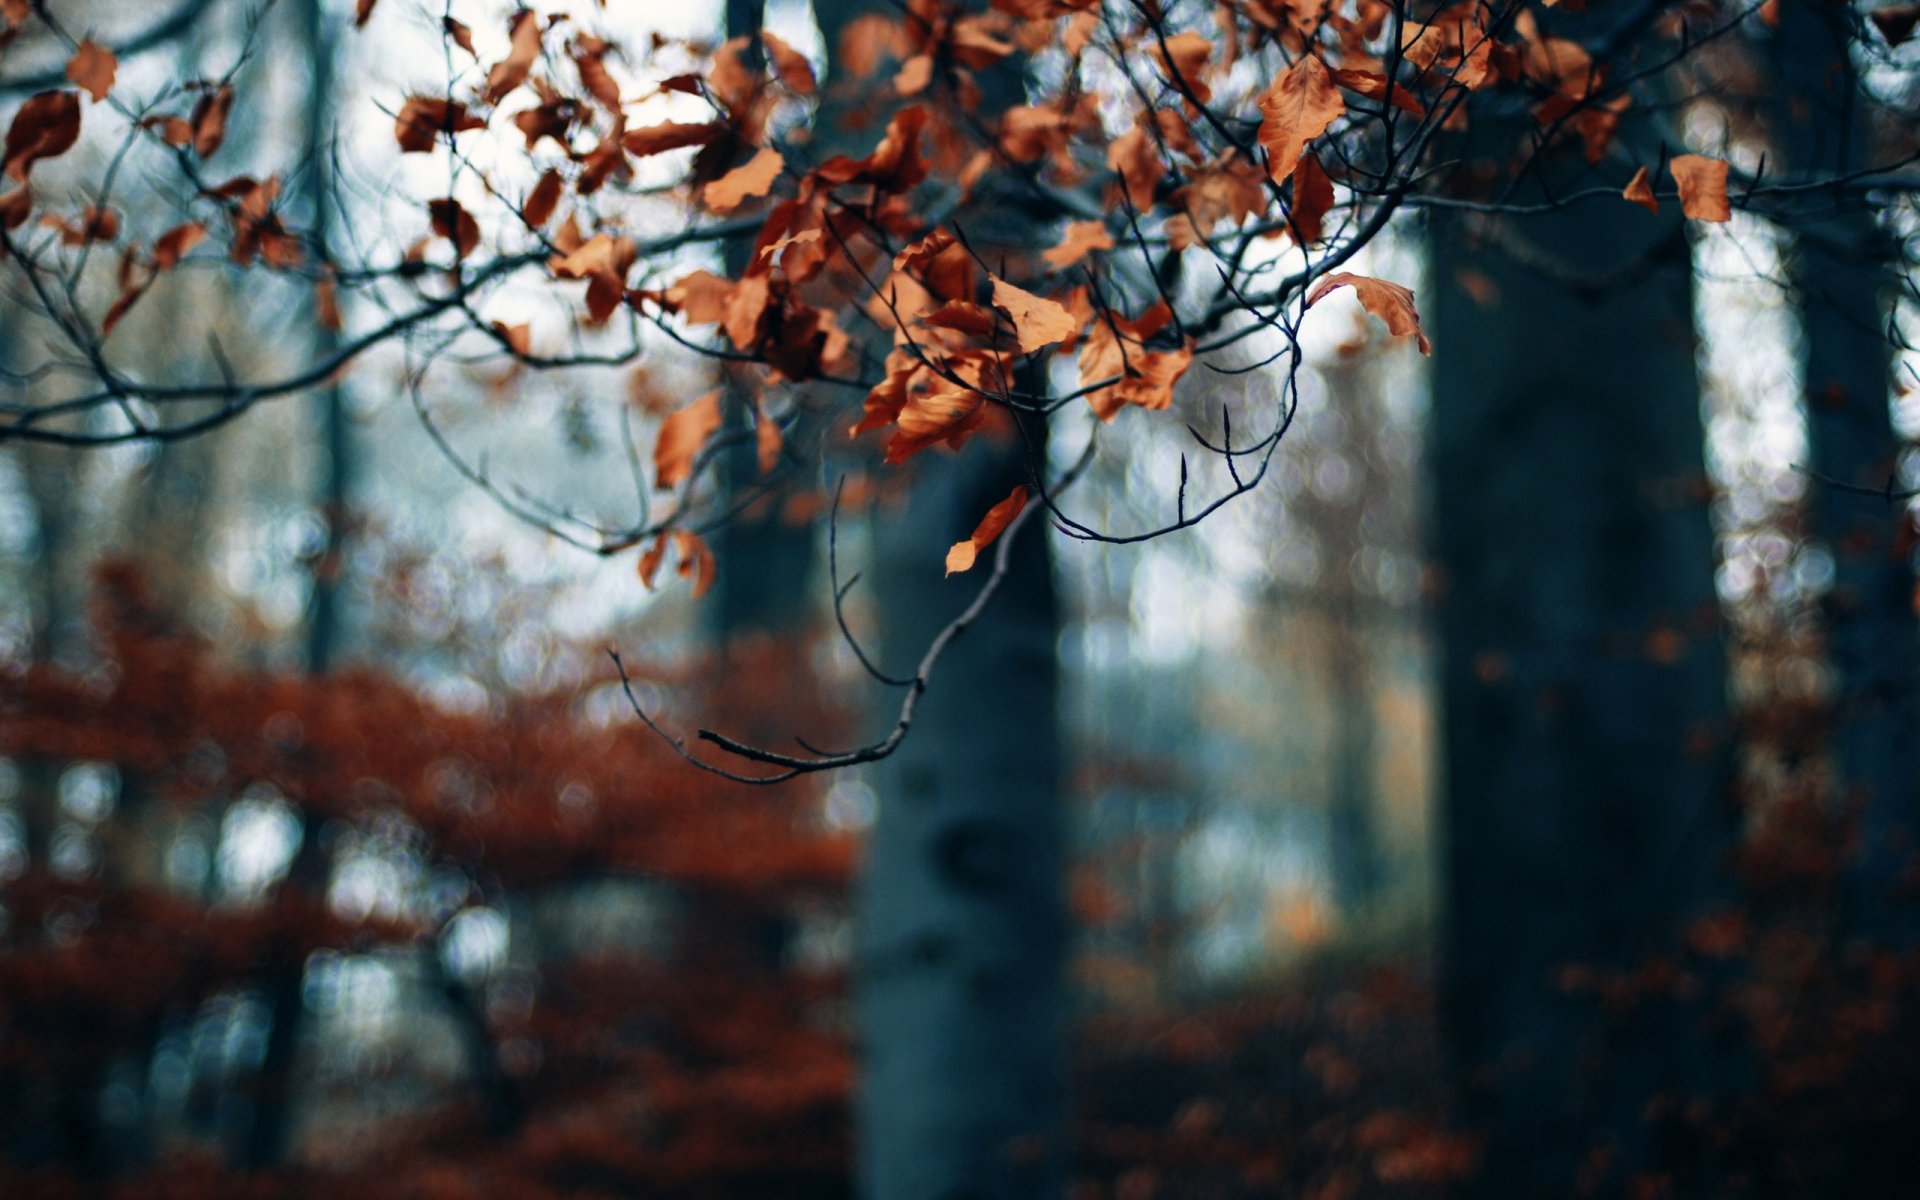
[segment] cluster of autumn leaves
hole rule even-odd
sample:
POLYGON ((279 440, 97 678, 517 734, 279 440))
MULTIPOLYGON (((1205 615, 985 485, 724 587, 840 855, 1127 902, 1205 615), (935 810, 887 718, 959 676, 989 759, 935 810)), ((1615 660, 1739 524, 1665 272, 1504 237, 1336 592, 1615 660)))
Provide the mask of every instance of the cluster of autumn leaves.
MULTIPOLYGON (((1203 345, 1163 293, 1132 314, 1104 259, 1206 246, 1222 227, 1330 249, 1301 294, 1273 298, 1310 306, 1343 285, 1393 332, 1429 349, 1410 290, 1390 282, 1333 269, 1365 234, 1349 223, 1329 239, 1345 165, 1369 121, 1461 128, 1468 94, 1495 87, 1525 88, 1541 126, 1571 130, 1592 162, 1604 157, 1631 98, 1577 42, 1543 34, 1529 9, 1507 17, 1468 1, 1412 21, 1386 0, 1244 0, 1223 6, 1214 34, 1172 30, 1155 10, 1116 12, 1095 0, 996 0, 983 11, 948 0, 909 0, 902 12, 855 19, 837 47, 835 81, 891 117, 870 153, 826 153, 854 134, 820 126, 820 85, 806 57, 770 33, 713 47, 673 44, 707 65, 627 95, 609 64, 633 56, 563 15, 521 8, 508 17, 506 55, 481 63, 471 29, 447 14, 443 35, 474 62, 476 82, 465 94, 411 95, 398 109, 393 129, 401 153, 431 153, 506 116, 529 156, 552 160, 513 210, 558 281, 585 283, 582 324, 601 327, 622 310, 717 332, 717 356, 763 364, 769 385, 824 379, 868 389, 854 434, 885 429, 884 460, 897 465, 936 445, 955 449, 1017 408, 1052 408, 1030 355, 1077 355, 1078 397, 1104 422, 1128 407, 1165 410, 1203 345), (684 194, 703 211, 758 227, 737 278, 696 269, 669 283, 632 286, 644 255, 615 214, 595 215, 590 197, 632 175, 634 160, 692 148, 684 194), (1063 207, 1054 244, 970 244, 962 217, 977 186, 995 170, 1104 198, 1105 217, 1063 207), (1071 58, 1067 84, 1028 103, 985 105, 980 74, 1016 56, 1058 46, 1071 58), (1115 135, 1079 63, 1095 46, 1126 62, 1135 91, 1126 129, 1115 135), (711 119, 629 126, 630 110, 661 96, 703 101, 711 119), (1275 47, 1288 65, 1255 95, 1229 93, 1237 63, 1275 47), (877 381, 860 375, 871 359, 842 322, 863 320, 892 339, 877 381), (1146 214, 1159 218, 1153 245, 1140 235, 1146 214), (1104 144, 1105 192, 1093 164, 1104 144)), ((7 135, 5 173, 24 185, 34 163, 67 151, 79 137, 82 92, 103 103, 117 66, 109 49, 83 41, 68 66, 77 91, 43 91, 20 108, 7 135)), ((301 264, 303 243, 277 216, 278 181, 243 177, 199 189, 229 216, 232 261, 284 270, 301 264)), ((667 416, 653 451, 658 487, 686 487, 723 422, 718 391, 667 416)), ((234 95, 230 85, 189 85, 190 114, 140 116, 142 128, 196 165, 218 150, 234 95)), ((121 286, 106 331, 208 231, 195 220, 122 253, 121 286)), ((1667 163, 1689 217, 1728 220, 1727 163, 1686 154, 1667 163)), ((450 195, 426 203, 430 227, 459 264, 481 250, 481 222, 450 195)), ((640 565, 649 578, 671 542, 696 582, 711 578, 710 558, 693 533, 661 534, 640 565)), ((117 214, 92 211, 44 219, 73 243, 117 238, 117 214)), ((779 461, 784 434, 763 387, 753 415, 763 471, 779 461)), ((504 352, 531 357, 531 328, 495 322, 491 331, 504 352)), ((25 185, 0 198, 7 228, 23 223, 34 201, 25 185)), ((1658 208, 1645 168, 1625 187, 1626 200, 1658 208)), ((321 319, 338 322, 330 269, 321 264, 321 319)), ((365 25, 377 6, 363 0, 355 17, 365 25)))

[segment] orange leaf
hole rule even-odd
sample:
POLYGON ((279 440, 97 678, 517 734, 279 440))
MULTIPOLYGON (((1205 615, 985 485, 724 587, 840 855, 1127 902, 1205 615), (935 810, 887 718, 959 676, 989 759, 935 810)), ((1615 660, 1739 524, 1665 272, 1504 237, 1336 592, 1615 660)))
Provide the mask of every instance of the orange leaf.
POLYGON ((521 9, 511 18, 509 55, 490 68, 484 92, 487 103, 495 103, 526 81, 541 48, 541 32, 536 14, 531 9, 521 9))
POLYGON ((706 184, 701 197, 710 210, 723 213, 731 211, 749 198, 766 195, 783 169, 784 159, 780 152, 769 147, 761 149, 749 162, 706 184))
POLYGON ((674 487, 691 475, 696 456, 721 423, 720 391, 712 391, 669 414, 663 422, 654 449, 657 488, 664 490, 674 487))
POLYGON ((169 270, 178 264, 190 250, 207 236, 206 228, 198 222, 187 222, 168 230, 155 240, 153 251, 153 265, 156 271, 169 270))
POLYGON ((5 140, 4 174, 24 183, 33 164, 41 159, 55 157, 70 149, 77 141, 81 122, 79 100, 75 93, 63 91, 43 91, 29 98, 15 114, 5 140))
POLYGON ((551 217, 556 207, 562 191, 563 180, 557 171, 549 169, 541 177, 529 194, 522 208, 522 216, 529 226, 537 227, 544 226, 551 217))
POLYGON ((1658 201, 1651 187, 1648 169, 1642 165, 1623 190, 1622 195, 1624 199, 1642 206, 1649 211, 1657 214, 1659 206, 1658 201))
POLYGON ((422 153, 432 149, 438 137, 485 127, 485 121, 469 113, 465 104, 431 96, 410 96, 396 118, 396 138, 403 153, 422 153))
POLYGON ((1143 212, 1153 207, 1156 187, 1164 171, 1164 164, 1152 140, 1144 129, 1135 126, 1115 139, 1108 148, 1107 164, 1124 182, 1128 200, 1135 209, 1143 212))
POLYGON ((193 135, 193 148, 198 156, 205 158, 212 156, 224 142, 228 119, 235 96, 232 86, 222 85, 214 91, 202 96, 195 106, 190 119, 193 135))
POLYGON ((355 20, 355 27, 360 28, 365 26, 371 16, 377 0, 357 0, 357 4, 355 20))
POLYGON ((1268 172, 1276 182, 1291 173, 1309 141, 1321 134, 1347 110, 1330 73, 1319 59, 1310 55, 1301 58, 1258 98, 1262 116, 1257 139, 1269 154, 1268 172))
POLYGON ((772 33, 763 29, 760 36, 769 58, 782 81, 793 94, 804 96, 813 94, 816 84, 814 73, 808 60, 790 45, 772 33))
POLYGON ((1412 291, 1395 283, 1345 272, 1340 272, 1324 277, 1313 289, 1306 300, 1309 308, 1332 291, 1343 286, 1351 286, 1365 310, 1383 320, 1393 336, 1415 335, 1421 354, 1429 354, 1432 347, 1421 326, 1412 291))
POLYGON ((975 564, 978 553, 993 543, 1025 507, 1028 493, 1024 486, 1016 486, 1006 499, 994 505, 984 516, 968 539, 954 544, 948 551, 945 562, 947 575, 968 570, 975 564))
POLYGON ((1072 222, 1067 225, 1063 239, 1058 245, 1041 253, 1043 260, 1056 270, 1063 270, 1079 262, 1091 253, 1111 249, 1116 243, 1102 222, 1094 220, 1072 222))
POLYGON ((66 77, 80 89, 90 94, 95 102, 103 101, 113 86, 117 68, 117 60, 113 52, 88 39, 81 42, 66 67, 66 77))
POLYGON ((1670 160, 1669 167, 1677 186, 1685 217, 1710 222, 1725 222, 1731 219, 1731 210, 1727 194, 1728 163, 1699 155, 1682 155, 1670 160))
POLYGON ((530 325, 525 323, 510 325, 495 320, 491 325, 492 329, 505 341, 508 347, 515 355, 523 357, 531 354, 531 334, 530 325))
POLYGON ((1014 324, 1020 350, 1024 353, 1032 353, 1043 347, 1061 342, 1076 332, 1078 327, 1068 310, 1056 302, 1027 292, 996 277, 990 276, 993 288, 992 298, 994 305, 1007 314, 1014 324))
POLYGON ((1153 52, 1167 78, 1177 86, 1182 82, 1200 104, 1207 104, 1212 98, 1210 87, 1200 79, 1200 71, 1209 62, 1212 46, 1208 39, 1199 33, 1185 32, 1166 39, 1164 50, 1156 46, 1153 52))
POLYGON ((626 151, 636 157, 645 157, 684 147, 706 145, 715 139, 723 127, 716 123, 695 124, 667 122, 629 131, 622 137, 621 144, 626 151))

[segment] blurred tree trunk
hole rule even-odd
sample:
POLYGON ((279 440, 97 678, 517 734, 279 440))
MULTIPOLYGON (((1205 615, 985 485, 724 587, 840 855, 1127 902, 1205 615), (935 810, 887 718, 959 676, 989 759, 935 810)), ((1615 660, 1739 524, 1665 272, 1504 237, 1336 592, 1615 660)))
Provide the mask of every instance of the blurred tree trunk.
MULTIPOLYGON (((1012 547, 1009 575, 980 620, 952 644, 922 702, 911 735, 880 773, 881 802, 859 895, 857 998, 864 1065, 860 1099, 861 1193, 873 1200, 1055 1196, 1064 1187, 1066 1086, 1061 1043, 1064 1015, 1061 975, 1067 940, 1055 679, 1056 606, 1044 525, 1030 521, 1012 547)), ((964 455, 926 463, 903 512, 882 518, 878 555, 886 624, 883 661, 903 671, 974 594, 987 563, 965 577, 943 579, 941 557, 1019 477, 1017 456, 972 444, 964 455)))
MULTIPOLYGON (((1009 574, 984 613, 947 649, 903 747, 876 772, 881 799, 856 897, 855 998, 862 1068, 857 1097, 858 1194, 870 1200, 979 1200, 1060 1196, 1066 1187, 1067 1129, 1063 970, 1068 941, 1056 680, 1057 608, 1044 521, 1031 520, 1012 545, 1009 574)), ((938 449, 917 457, 905 507, 878 515, 875 551, 883 661, 893 672, 910 672, 935 635, 970 602, 992 567, 989 555, 968 575, 944 578, 944 552, 1024 478, 1020 444, 981 436, 956 455, 938 449)), ((1017 247, 1041 233, 1010 210, 967 230, 980 246, 1017 247)), ((863 12, 889 11, 875 0, 818 0, 816 14, 830 55, 844 26, 863 12)), ((1011 62, 983 77, 983 119, 1022 93, 1020 67, 1011 62)), ((862 145, 871 145, 885 117, 872 111, 866 83, 842 107, 867 104, 862 145)), ((888 688, 881 711, 891 713, 901 693, 888 688)))
MULTIPOLYGON (((1888 330, 1896 249, 1860 193, 1835 190, 1827 206, 1797 224, 1787 273, 1798 296, 1805 407, 1811 446, 1810 531, 1833 555, 1836 575, 1823 603, 1827 649, 1839 680, 1832 745, 1843 795, 1859 814, 1860 859, 1849 898, 1857 907, 1850 925, 1869 932, 1912 931, 1911 895, 1901 905, 1895 896, 1918 848, 1920 794, 1920 629, 1914 614, 1914 576, 1900 538, 1904 507, 1875 496, 1852 493, 1820 480, 1879 490, 1893 480, 1900 443, 1892 428, 1888 389, 1894 353, 1888 330)), ((1849 48, 1849 9, 1823 0, 1787 0, 1768 44, 1774 87, 1769 91, 1773 152, 1783 161, 1778 170, 1793 177, 1849 175, 1877 161, 1849 48)))
POLYGON ((1576 985, 1581 971, 1631 969, 1666 951, 1713 890, 1734 826, 1725 774, 1726 693, 1706 495, 1689 254, 1672 204, 1657 217, 1616 199, 1507 225, 1492 248, 1466 220, 1436 220, 1433 231, 1437 546, 1446 584, 1442 612, 1448 903, 1443 1011, 1472 1114, 1490 1130, 1481 1195, 1568 1194, 1590 1153, 1610 1154, 1607 1190, 1680 1152, 1650 1117, 1654 1096, 1713 1093, 1727 1068, 1680 1005, 1659 995, 1627 1012, 1606 1012, 1576 985), (1595 276, 1633 262, 1640 273, 1592 289, 1595 276))
MULTIPOLYGON (((340 583, 344 569, 353 461, 351 431, 342 387, 330 380, 314 395, 319 503, 325 539, 314 564, 306 627, 306 662, 309 673, 325 674, 336 659, 340 637, 340 583)), ((284 1159, 293 1141, 294 1076, 303 1021, 304 954, 286 949, 268 966, 263 983, 270 1021, 243 1158, 248 1168, 263 1169, 284 1159)), ((333 107, 334 44, 325 0, 304 0, 295 14, 310 70, 305 102, 305 143, 308 161, 301 175, 303 205, 314 245, 329 247, 334 204, 333 156, 329 128, 333 107)), ((303 810, 301 840, 281 889, 309 901, 324 897, 330 865, 322 844, 322 819, 310 805, 303 810)), ((332 356, 338 349, 339 338, 314 298, 310 312, 308 353, 317 360, 332 356)))

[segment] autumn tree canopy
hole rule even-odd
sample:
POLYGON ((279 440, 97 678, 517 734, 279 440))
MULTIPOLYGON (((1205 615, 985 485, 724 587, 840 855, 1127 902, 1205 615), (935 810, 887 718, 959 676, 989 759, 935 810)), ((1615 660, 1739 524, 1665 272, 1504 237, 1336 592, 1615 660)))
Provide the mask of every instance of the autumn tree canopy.
MULTIPOLYGON (((662 587, 669 562, 697 596, 728 566, 708 548, 714 532, 752 505, 781 505, 800 521, 903 485, 922 454, 966 454, 975 439, 1025 442, 1029 451, 992 511, 953 515, 972 536, 927 548, 927 567, 989 597, 1007 563, 994 549, 1034 522, 1087 542, 1133 543, 1190 527, 1261 484, 1297 411, 1301 327, 1342 295, 1426 353, 1418 295, 1365 267, 1367 249, 1404 215, 1442 208, 1474 216, 1490 242, 1524 245, 1528 215, 1609 205, 1677 206, 1694 222, 1726 222, 1737 208, 1784 223, 1839 196, 1894 198, 1911 185, 1912 128, 1883 120, 1872 164, 1844 175, 1786 174, 1742 150, 1731 31, 1775 18, 1775 4, 1402 1, 918 0, 860 9, 833 44, 810 54, 769 31, 724 41, 622 37, 620 5, 518 8, 491 29, 437 17, 443 56, 418 68, 410 90, 345 89, 391 124, 391 141, 306 146, 269 139, 242 163, 228 145, 240 62, 265 48, 246 40, 224 74, 132 88, 117 52, 41 4, 2 4, 10 58, 64 60, 64 72, 15 104, 6 132, 0 272, 33 316, 39 351, 16 369, 42 382, 39 398, 0 410, 0 440, 87 446, 187 438, 352 371, 383 371, 412 397, 427 437, 513 514, 598 555, 632 555, 643 584, 662 587), (575 511, 564 480, 502 481, 464 444, 449 415, 608 369, 631 369, 621 420, 633 479, 632 515, 615 520, 575 511), (120 351, 115 329, 190 289, 198 269, 217 263, 305 293, 328 339, 321 354, 266 353, 239 364, 215 341, 192 379, 156 380, 120 351), (1146 524, 1116 528, 1076 506, 1072 484, 1122 422, 1183 447, 1146 524), (406 180, 375 227, 331 230, 289 184, 321 156, 374 163, 371 174, 406 180), (1701 144, 1684 115, 1720 104, 1724 136, 1701 144), (759 477, 722 484, 720 462, 749 446, 759 477), (749 247, 728 270, 719 252, 729 241, 749 247)), ((703 732, 700 762, 763 780, 886 756, 911 722, 914 686, 893 729, 848 752, 785 751, 703 732)), ((1853 29, 1858 55, 1883 60, 1913 32, 1909 6, 1880 9, 1853 29)), ((364 39, 424 18, 402 6, 361 0, 354 21, 364 39)), ((909 676, 926 684, 946 637, 909 676)))

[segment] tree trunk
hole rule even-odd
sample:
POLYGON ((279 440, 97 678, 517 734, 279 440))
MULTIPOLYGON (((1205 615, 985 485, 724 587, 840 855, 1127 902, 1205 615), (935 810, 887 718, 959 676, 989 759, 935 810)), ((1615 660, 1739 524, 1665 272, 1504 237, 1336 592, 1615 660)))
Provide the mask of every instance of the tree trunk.
POLYGON ((1726 1069, 1678 1005, 1664 998, 1605 1013, 1580 983, 1582 971, 1631 969, 1666 948, 1711 892, 1733 829, 1725 770, 1726 697, 1705 489, 1689 258, 1676 212, 1654 216, 1614 199, 1527 221, 1501 235, 1530 245, 1519 257, 1557 263, 1558 277, 1471 242, 1464 222, 1437 222, 1433 231, 1437 536, 1446 589, 1441 615, 1448 885, 1443 1010, 1471 1109, 1490 1133, 1483 1184, 1486 1195, 1568 1194, 1589 1154, 1608 1146, 1614 1183, 1672 1158, 1673 1146, 1648 1116, 1654 1096, 1711 1092, 1726 1069), (1629 286, 1589 292, 1577 276, 1639 260, 1646 274, 1629 286))
MULTIPOLYGON (((859 1101, 861 1194, 873 1200, 964 1200, 1058 1196, 1064 1186, 1066 1085, 1061 1042, 1064 1013, 1061 973, 1068 932, 1062 883, 1063 843, 1056 722, 1055 606, 1045 528, 1031 521, 1013 546, 1009 576, 978 622, 953 643, 926 695, 910 736, 881 772, 881 801, 860 890, 857 998, 864 1065, 859 1101)), ((910 664, 980 586, 979 574, 943 579, 941 556, 1019 478, 1013 457, 976 444, 963 456, 930 462, 915 481, 905 513, 883 519, 879 554, 886 615, 885 662, 910 664)))
MULTIPOLYGON (((1860 856, 1849 891, 1853 928, 1882 934, 1913 927, 1912 897, 1895 896, 1915 854, 1920 809, 1920 629, 1913 610, 1914 575, 1900 542, 1904 506, 1820 481, 1881 490, 1893 479, 1900 443, 1891 426, 1889 379, 1894 354, 1887 330, 1895 250, 1861 194, 1837 191, 1797 226, 1787 272, 1800 301, 1804 395, 1814 481, 1809 492, 1810 531, 1834 556, 1835 579, 1823 602, 1827 650, 1839 681, 1832 746, 1843 796, 1859 815, 1860 856)), ((1849 46, 1846 8, 1813 0, 1788 0, 1771 35, 1773 148, 1790 176, 1845 176, 1875 162, 1849 46)))

